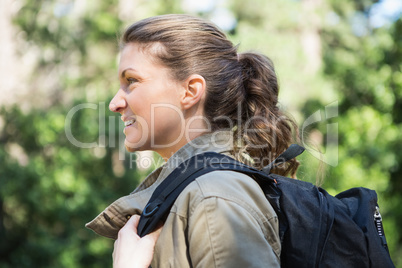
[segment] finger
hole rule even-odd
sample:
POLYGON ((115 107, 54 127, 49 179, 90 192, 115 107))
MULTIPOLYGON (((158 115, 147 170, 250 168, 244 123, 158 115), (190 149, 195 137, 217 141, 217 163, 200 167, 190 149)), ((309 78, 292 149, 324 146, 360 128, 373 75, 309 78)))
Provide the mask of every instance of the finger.
POLYGON ((128 235, 132 235, 134 233, 136 236, 137 234, 137 228, 139 220, 139 216, 138 215, 134 215, 129 218, 129 219, 121 229, 119 230, 118 235, 118 239, 124 237, 128 235))
POLYGON ((136 214, 136 215, 131 216, 129 220, 126 223, 123 228, 126 228, 130 230, 134 230, 135 233, 137 233, 137 227, 139 223, 140 217, 140 216, 136 214))
POLYGON ((161 223, 158 228, 154 231, 144 237, 147 237, 152 240, 154 244, 155 244, 162 230, 163 225, 161 223))
POLYGON ((114 246, 112 255, 112 259, 114 260, 116 255, 116 251, 118 244, 118 239, 116 239, 114 243, 114 246))
POLYGON ((137 228, 140 220, 140 216, 136 214, 137 215, 134 215, 130 218, 131 222, 130 224, 133 224, 131 225, 135 233, 137 234, 137 228))

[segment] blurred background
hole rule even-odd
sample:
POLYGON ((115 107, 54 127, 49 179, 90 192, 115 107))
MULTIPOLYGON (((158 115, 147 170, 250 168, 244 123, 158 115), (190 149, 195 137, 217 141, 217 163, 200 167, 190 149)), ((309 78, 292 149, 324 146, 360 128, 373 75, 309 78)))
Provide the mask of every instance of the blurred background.
POLYGON ((397 267, 402 267, 402 142, 401 138, 402 124, 402 1, 398 0, 215 0, 106 0, 102 1, 80 0, 0 0, 0 267, 112 267, 113 241, 96 235, 83 226, 114 200, 130 193, 156 163, 140 160, 140 155, 128 155, 122 147, 122 127, 118 116, 107 110, 108 104, 119 86, 117 75, 118 43, 120 34, 134 21, 154 15, 170 13, 188 13, 211 19, 222 28, 241 51, 256 50, 269 56, 275 63, 281 86, 280 99, 281 107, 295 118, 303 135, 303 143, 308 149, 300 159, 302 164, 297 178, 320 184, 332 194, 354 187, 363 186, 377 190, 391 255, 397 267), (322 178, 318 175, 323 166, 324 172, 322 178))

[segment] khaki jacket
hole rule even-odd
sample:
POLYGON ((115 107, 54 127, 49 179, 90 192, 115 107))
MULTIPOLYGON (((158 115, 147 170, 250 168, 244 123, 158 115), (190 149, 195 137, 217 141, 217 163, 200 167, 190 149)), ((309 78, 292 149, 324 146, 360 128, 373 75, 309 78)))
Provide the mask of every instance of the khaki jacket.
MULTIPOLYGON (((177 268, 192 267, 243 267, 279 267, 281 247, 278 232, 278 219, 273 209, 267 200, 258 184, 249 176, 234 171, 214 171, 201 176, 186 187, 176 200, 165 223, 156 245, 152 267, 173 267, 177 268)), ((228 132, 217 132, 200 136, 184 146, 178 151, 161 167, 152 172, 140 185, 134 192, 115 201, 86 226, 102 236, 116 239, 118 232, 127 220, 127 216, 141 213, 156 187, 183 161, 197 154, 208 151, 229 154, 232 147, 232 135, 228 132)))

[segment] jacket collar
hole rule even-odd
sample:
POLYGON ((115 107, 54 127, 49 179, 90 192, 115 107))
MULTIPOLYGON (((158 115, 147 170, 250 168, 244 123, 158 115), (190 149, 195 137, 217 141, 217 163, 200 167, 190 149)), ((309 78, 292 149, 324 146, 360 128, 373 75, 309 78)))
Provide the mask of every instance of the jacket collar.
POLYGON ((123 227, 127 220, 128 216, 135 214, 140 214, 158 185, 177 167, 186 160, 197 154, 209 151, 220 153, 228 154, 232 151, 233 145, 233 139, 232 132, 228 131, 218 131, 212 133, 206 134, 198 137, 188 143, 178 150, 175 154, 170 157, 166 163, 149 174, 143 182, 129 195, 121 197, 110 205, 94 219, 90 222, 86 224, 86 227, 93 230, 98 234, 106 237, 116 239, 119 230, 123 227))

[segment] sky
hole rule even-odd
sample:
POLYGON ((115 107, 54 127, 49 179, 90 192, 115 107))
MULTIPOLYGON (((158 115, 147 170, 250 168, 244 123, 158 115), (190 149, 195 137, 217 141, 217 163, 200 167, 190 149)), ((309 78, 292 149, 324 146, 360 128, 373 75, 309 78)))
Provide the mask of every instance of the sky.
POLYGON ((378 28, 386 25, 391 23, 396 20, 401 16, 402 12, 402 0, 382 0, 377 3, 373 4, 369 12, 370 25, 374 28, 378 28))
MULTIPOLYGON (((228 9, 223 8, 225 0, 205 0, 201 1, 197 0, 182 0, 183 9, 191 13, 204 12, 202 13, 212 12, 211 16, 211 20, 224 30, 229 30, 233 28, 236 24, 236 20, 232 13, 228 9)), ((402 0, 381 0, 377 3, 373 4, 368 13, 368 17, 371 28, 379 28, 390 24, 395 21, 401 16, 402 12, 402 0)), ((352 24, 356 22, 353 20, 352 24)))

